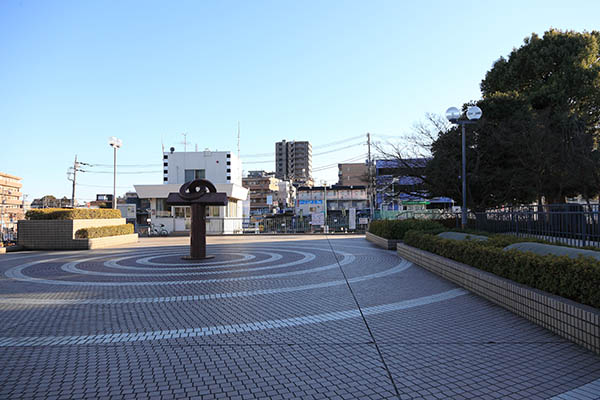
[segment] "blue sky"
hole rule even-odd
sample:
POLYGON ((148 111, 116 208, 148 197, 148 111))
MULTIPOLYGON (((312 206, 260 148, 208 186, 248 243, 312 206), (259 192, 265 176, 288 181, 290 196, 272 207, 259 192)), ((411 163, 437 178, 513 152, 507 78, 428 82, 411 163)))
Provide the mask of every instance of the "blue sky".
MULTIPOLYGON (((496 59, 522 44, 524 38, 534 32, 541 34, 550 28, 581 30, 600 30, 600 1, 466 1, 462 2, 346 1, 55 1, 3 0, 0 4, 0 170, 22 177, 28 200, 47 194, 70 197, 72 187, 65 174, 76 153, 83 162, 112 165, 112 151, 106 142, 109 135, 121 138, 124 144, 118 155, 124 174, 118 176, 118 193, 123 193, 135 183, 162 183, 161 141, 182 151, 182 132, 188 133, 189 149, 236 150, 237 121, 241 123, 241 156, 273 152, 275 140, 311 140, 316 153, 357 144, 349 148, 313 157, 314 168, 360 157, 367 150, 357 137, 366 133, 395 136, 405 134, 428 112, 443 113, 447 107, 480 98, 479 83, 496 59), (345 144, 318 149, 318 145, 345 140, 345 144)), ((77 197, 85 201, 112 190, 111 167, 91 168, 102 173, 80 173, 77 197)), ((243 157, 245 170, 275 168, 269 157, 243 157)), ((338 169, 330 168, 314 174, 334 184, 338 169)))

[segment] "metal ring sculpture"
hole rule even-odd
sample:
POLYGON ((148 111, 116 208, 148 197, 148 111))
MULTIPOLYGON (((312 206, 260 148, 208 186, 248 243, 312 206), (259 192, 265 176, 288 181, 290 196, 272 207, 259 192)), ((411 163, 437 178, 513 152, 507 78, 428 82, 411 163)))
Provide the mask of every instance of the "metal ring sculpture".
POLYGON ((210 181, 203 179, 196 179, 196 180, 188 182, 182 185, 179 190, 180 197, 186 200, 195 200, 200 198, 207 193, 216 193, 216 188, 210 181))

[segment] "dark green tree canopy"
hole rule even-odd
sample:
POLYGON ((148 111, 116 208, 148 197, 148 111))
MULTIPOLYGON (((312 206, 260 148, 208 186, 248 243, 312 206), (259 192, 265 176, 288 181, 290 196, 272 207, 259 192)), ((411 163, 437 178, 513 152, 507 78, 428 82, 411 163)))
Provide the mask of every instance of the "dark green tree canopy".
MULTIPOLYGON (((475 210, 500 205, 527 203, 545 196, 547 202, 564 202, 566 196, 582 194, 589 199, 600 192, 600 158, 597 148, 600 141, 600 33, 550 30, 541 38, 534 34, 525 40, 524 45, 512 51, 507 59, 501 57, 486 75, 481 84, 483 99, 476 103, 483 111, 483 118, 478 124, 467 126, 467 173, 469 206, 475 210)), ((452 128, 441 133, 431 146, 433 158, 426 171, 429 191, 435 195, 448 195, 457 200, 461 200, 460 181, 460 128, 452 128)))

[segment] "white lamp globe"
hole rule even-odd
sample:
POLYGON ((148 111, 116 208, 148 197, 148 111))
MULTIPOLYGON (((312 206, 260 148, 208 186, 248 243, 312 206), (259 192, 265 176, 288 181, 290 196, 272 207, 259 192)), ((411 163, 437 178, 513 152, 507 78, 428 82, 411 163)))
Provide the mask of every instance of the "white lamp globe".
POLYGON ((461 114, 459 110, 455 107, 451 107, 447 109, 445 114, 447 119, 451 122, 453 122, 457 121, 460 117, 461 114))
POLYGON ((482 111, 479 107, 475 106, 470 106, 472 107, 469 107, 466 114, 468 119, 471 120, 478 120, 480 119, 482 115, 482 111))

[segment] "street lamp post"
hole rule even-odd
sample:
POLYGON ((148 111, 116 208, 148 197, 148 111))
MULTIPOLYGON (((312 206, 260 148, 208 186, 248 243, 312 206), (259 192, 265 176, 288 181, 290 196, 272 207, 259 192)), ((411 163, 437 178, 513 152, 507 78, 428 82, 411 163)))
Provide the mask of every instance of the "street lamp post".
POLYGON ((460 120, 461 112, 455 107, 451 107, 446 110, 446 118, 452 123, 461 125, 462 129, 462 174, 461 172, 462 180, 462 195, 461 224, 463 230, 467 224, 467 196, 466 173, 466 144, 465 125, 474 123, 481 118, 482 112, 480 108, 476 106, 470 106, 466 112, 467 120, 460 120))
POLYGON ((328 229, 327 210, 327 181, 323 180, 321 181, 324 187, 324 225, 323 230, 324 228, 324 233, 328 233, 328 229))
POLYGON ((117 153, 117 149, 121 148, 122 144, 122 140, 113 136, 111 137, 110 137, 108 142, 111 147, 113 147, 114 153, 114 160, 113 183, 113 201, 112 208, 115 209, 117 208, 116 185, 116 167, 117 153))

